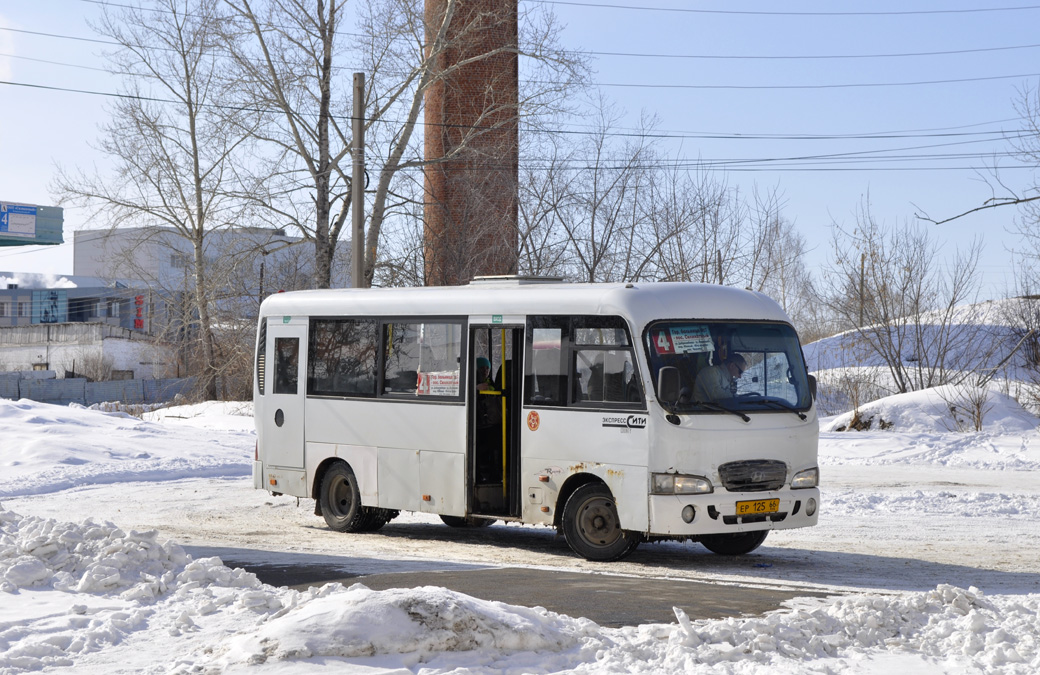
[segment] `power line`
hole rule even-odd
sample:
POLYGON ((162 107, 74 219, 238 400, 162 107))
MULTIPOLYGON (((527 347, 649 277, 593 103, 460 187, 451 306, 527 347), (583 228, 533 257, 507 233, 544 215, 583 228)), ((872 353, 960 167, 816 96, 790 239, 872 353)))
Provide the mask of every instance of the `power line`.
MULTIPOLYGON (((686 84, 617 83, 603 82, 593 82, 589 84, 601 87, 655 89, 718 90, 815 90, 861 88, 900 87, 951 84, 1018 79, 1040 78, 1040 73, 1024 73, 1026 74, 987 76, 968 78, 954 78, 948 79, 893 82, 821 84, 769 85, 747 85, 725 84, 708 85, 686 84)), ((531 81, 538 84, 548 84, 547 82, 531 81)))
MULTIPOLYGON (((1040 48, 1040 43, 1035 44, 1011 45, 917 52, 903 52, 860 54, 798 54, 794 55, 780 54, 771 55, 767 54, 748 55, 740 54, 679 54, 626 52, 587 50, 564 50, 566 54, 579 55, 639 58, 694 60, 851 60, 897 58, 914 58, 1028 50, 1040 48)), ((17 33, 60 39, 88 42, 113 46, 124 47, 122 43, 109 40, 5 27, 0 26, 0 30, 17 33)), ((344 32, 340 35, 348 37, 365 37, 361 34, 344 32)), ((87 3, 111 5, 110 3, 93 0, 80 0, 87 3)), ((162 49, 143 45, 132 45, 137 48, 146 48, 162 49)), ((156 12, 165 11, 157 8, 143 8, 156 12)))
POLYGON ((641 11, 696 14, 767 16, 818 16, 841 17, 884 16, 968 14, 1001 12, 1030 11, 1040 9, 1040 5, 1034 6, 993 7, 956 9, 879 11, 761 11, 751 10, 727 10, 661 7, 638 5, 628 5, 586 2, 577 2, 565 0, 525 0, 533 3, 603 9, 616 9, 641 11))
MULTIPOLYGON (((699 140, 789 140, 793 141, 816 140, 893 140, 915 138, 954 138, 980 136, 987 137, 965 142, 978 142, 1008 138, 1005 131, 980 131, 976 132, 943 132, 916 134, 912 133, 904 134, 885 133, 818 135, 740 134, 684 133, 680 135, 657 133, 609 133, 604 135, 615 137, 636 137, 652 139, 699 140)), ((180 105, 184 102, 172 99, 36 84, 0 80, 0 85, 16 86, 49 91, 180 105)), ((244 106, 206 104, 205 107, 241 112, 271 112, 244 106)), ((552 133, 571 135, 600 135, 600 132, 562 129, 551 129, 552 133)), ((477 130, 487 130, 492 128, 468 125, 436 124, 441 127, 477 130)), ((400 120, 382 118, 376 119, 369 118, 365 121, 382 124, 400 124, 400 120)), ((345 121, 350 120, 350 116, 332 115, 337 119, 345 121)), ((423 121, 417 121, 416 126, 432 126, 423 121)), ((935 145, 926 147, 940 147, 935 145)))
POLYGON ((93 38, 89 38, 36 31, 0 26, 0 30, 8 32, 24 34, 70 40, 117 46, 122 46, 120 43, 112 41, 93 38))
POLYGON ((566 53, 580 55, 630 57, 637 58, 685 59, 696 60, 831 60, 854 59, 899 58, 943 56, 1032 49, 1040 48, 1040 44, 1019 45, 920 52, 862 54, 791 55, 728 55, 706 54, 678 54, 590 51, 573 50, 566 53))
MULTIPOLYGON (((682 139, 729 138, 738 139, 815 140, 819 139, 828 140, 847 138, 921 137, 931 135, 924 132, 933 132, 1018 121, 1014 118, 993 121, 961 126, 919 130, 889 130, 876 132, 849 134, 728 134, 705 132, 693 132, 681 130, 660 130, 650 134, 630 128, 621 127, 632 133, 613 132, 608 135, 619 137, 641 137, 682 139)), ((119 75, 130 75, 136 77, 151 77, 140 74, 113 72, 107 69, 10 54, 0 54, 0 57, 19 59, 59 66, 91 70, 119 75)), ((1004 132, 999 131, 975 132, 981 134, 1000 134, 1004 132)), ((46 34, 55 37, 69 37, 69 39, 81 39, 72 37, 46 34)), ((610 86, 631 86, 629 85, 615 84, 610 86)), ((0 30, 15 30, 1 27, 0 30)))
POLYGON ((128 75, 133 75, 132 73, 118 72, 114 72, 107 69, 78 64, 74 64, 43 59, 36 58, 12 54, 0 53, 0 58, 6 58, 22 60, 51 65, 89 70, 111 74, 128 75))

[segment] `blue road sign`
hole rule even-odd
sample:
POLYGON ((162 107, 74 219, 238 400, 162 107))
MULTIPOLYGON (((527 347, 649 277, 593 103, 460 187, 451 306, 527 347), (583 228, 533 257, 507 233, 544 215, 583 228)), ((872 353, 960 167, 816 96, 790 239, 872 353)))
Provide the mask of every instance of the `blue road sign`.
POLYGON ((48 244, 62 244, 63 209, 55 207, 47 207, 0 201, 0 246, 14 246, 48 244))

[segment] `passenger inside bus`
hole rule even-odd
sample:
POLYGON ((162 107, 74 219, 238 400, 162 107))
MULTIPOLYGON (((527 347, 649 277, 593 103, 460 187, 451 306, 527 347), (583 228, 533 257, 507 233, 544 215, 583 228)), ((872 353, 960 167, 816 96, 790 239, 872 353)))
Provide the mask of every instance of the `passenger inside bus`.
POLYGON ((475 362, 476 429, 475 444, 476 442, 477 479, 478 483, 489 483, 501 478, 502 399, 500 390, 490 378, 491 363, 484 357, 478 357, 475 362))
POLYGON ((733 354, 720 363, 704 368, 698 373, 695 383, 693 401, 714 402, 721 400, 735 398, 737 390, 737 381, 746 369, 746 360, 739 354, 733 354))

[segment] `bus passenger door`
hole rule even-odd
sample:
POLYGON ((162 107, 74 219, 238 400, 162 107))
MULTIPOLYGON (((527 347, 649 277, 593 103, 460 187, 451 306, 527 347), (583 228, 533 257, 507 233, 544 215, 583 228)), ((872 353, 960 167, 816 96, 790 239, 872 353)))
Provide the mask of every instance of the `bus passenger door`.
POLYGON ((519 478, 520 461, 519 448, 519 429, 521 393, 523 330, 522 326, 484 325, 471 325, 469 338, 468 381, 468 410, 469 430, 467 448, 467 473, 470 499, 468 510, 470 514, 502 517, 521 517, 519 478))
POLYGON ((305 318, 290 319, 288 323, 276 321, 277 317, 271 317, 268 322, 266 362, 269 366, 269 381, 263 408, 263 460, 266 466, 303 469, 304 465, 304 406, 306 387, 307 322, 305 318))

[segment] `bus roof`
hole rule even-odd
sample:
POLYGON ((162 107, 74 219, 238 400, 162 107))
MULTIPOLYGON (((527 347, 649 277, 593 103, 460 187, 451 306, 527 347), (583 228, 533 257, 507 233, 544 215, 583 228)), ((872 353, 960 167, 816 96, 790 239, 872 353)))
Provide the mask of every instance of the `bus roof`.
POLYGON ((409 315, 447 316, 555 314, 618 315, 628 318, 639 331, 649 322, 664 319, 767 320, 791 323, 789 319, 777 303, 764 294, 726 286, 682 282, 582 283, 530 283, 520 279, 478 281, 465 286, 312 290, 281 293, 270 296, 261 304, 260 316, 386 316, 409 315))

